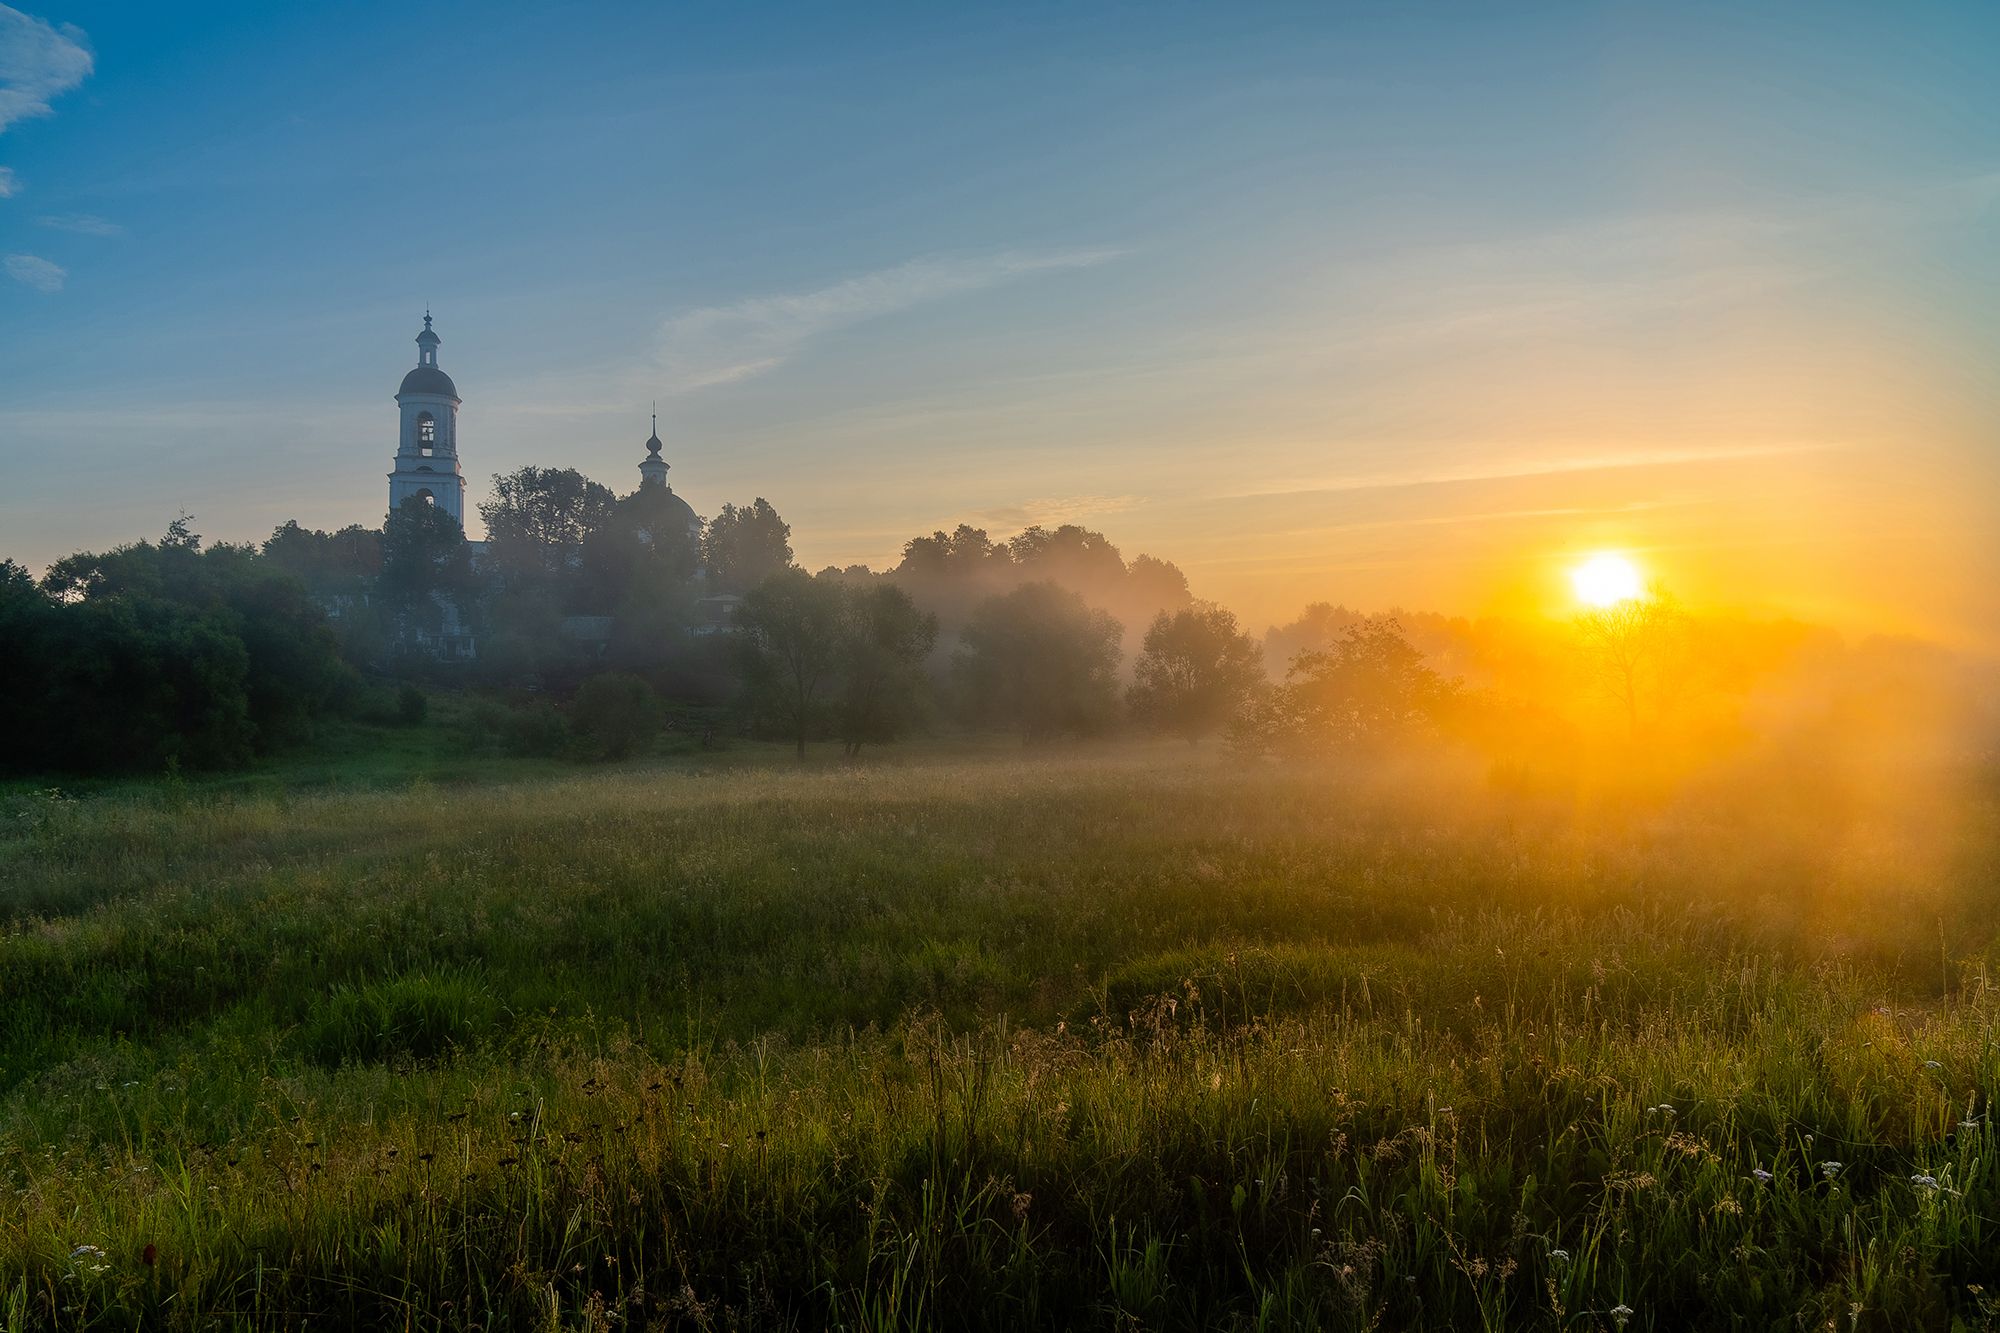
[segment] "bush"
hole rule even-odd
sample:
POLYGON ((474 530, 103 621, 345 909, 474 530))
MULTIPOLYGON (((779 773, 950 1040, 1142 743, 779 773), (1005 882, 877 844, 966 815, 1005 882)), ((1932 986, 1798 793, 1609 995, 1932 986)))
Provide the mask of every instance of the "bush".
POLYGON ((501 747, 510 755, 521 757, 549 757, 562 752, 568 740, 568 729, 560 713, 548 701, 537 701, 506 713, 500 729, 501 747))
POLYGON ((659 703, 650 686, 638 677, 623 673, 603 673, 583 681, 570 705, 570 723, 579 753, 588 758, 613 759, 625 758, 647 745, 657 734, 662 721, 659 703))
POLYGON ((420 725, 426 719, 428 708, 427 696, 415 684, 404 684, 397 694, 396 717, 399 724, 406 726, 420 725))

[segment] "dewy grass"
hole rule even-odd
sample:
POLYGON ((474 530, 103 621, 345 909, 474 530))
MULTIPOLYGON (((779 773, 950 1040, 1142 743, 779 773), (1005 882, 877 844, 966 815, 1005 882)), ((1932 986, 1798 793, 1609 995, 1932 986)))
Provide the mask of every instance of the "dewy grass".
POLYGON ((2000 1082, 1999 1003, 1987 981, 1995 923, 1994 799, 1973 784, 1847 790, 1837 826, 1742 776, 1672 797, 1501 792, 1466 772, 1255 768, 1181 747, 1013 756, 931 754, 871 767, 649 766, 480 787, 11 797, 0 867, 0 1326, 498 1328, 1985 1328, 2000 1320, 2000 1156, 1986 1098, 2000 1082))

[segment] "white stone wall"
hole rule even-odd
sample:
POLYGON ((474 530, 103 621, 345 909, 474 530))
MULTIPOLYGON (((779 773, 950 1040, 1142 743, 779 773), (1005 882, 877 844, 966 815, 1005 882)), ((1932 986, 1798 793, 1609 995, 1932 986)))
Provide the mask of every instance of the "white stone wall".
POLYGON ((464 483, 456 448, 457 404, 449 397, 427 394, 398 395, 401 423, 394 473, 389 474, 389 510, 393 513, 404 500, 429 489, 434 501, 464 527, 464 483), (421 415, 428 410, 435 423, 433 454, 422 456, 419 432, 421 415))

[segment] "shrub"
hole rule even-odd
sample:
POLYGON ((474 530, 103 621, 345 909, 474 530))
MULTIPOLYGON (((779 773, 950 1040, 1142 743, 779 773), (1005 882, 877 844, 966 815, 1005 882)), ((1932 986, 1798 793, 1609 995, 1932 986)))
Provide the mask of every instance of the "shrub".
POLYGON ((548 702, 539 700, 506 713, 501 728, 501 744, 506 753, 520 757, 548 757, 562 752, 568 740, 568 729, 560 713, 548 702))
POLYGON ((396 713, 397 722, 405 726, 419 726, 426 718, 428 709, 427 695, 415 685, 406 683, 400 689, 397 696, 396 713))
POLYGON ((580 753, 589 758, 616 759, 627 757, 652 741, 661 726, 661 708, 651 688, 641 678, 625 673, 602 673, 583 681, 570 705, 570 725, 580 753))

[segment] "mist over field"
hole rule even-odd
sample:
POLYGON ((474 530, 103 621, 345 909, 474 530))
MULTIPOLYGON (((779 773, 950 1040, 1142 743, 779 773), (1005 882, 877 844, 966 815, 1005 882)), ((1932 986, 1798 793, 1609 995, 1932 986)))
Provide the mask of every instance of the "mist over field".
POLYGON ((1898 4, 995 6, 174 5, 0 2, 0 1333, 68 1331, 1430 1333, 2000 1333, 2000 340, 2000 7, 1950 0, 1898 4))

